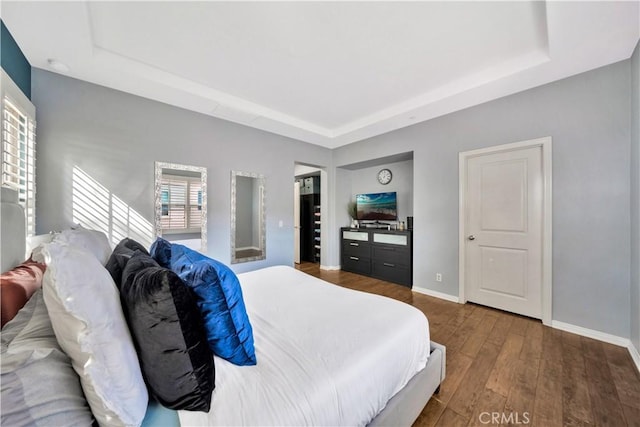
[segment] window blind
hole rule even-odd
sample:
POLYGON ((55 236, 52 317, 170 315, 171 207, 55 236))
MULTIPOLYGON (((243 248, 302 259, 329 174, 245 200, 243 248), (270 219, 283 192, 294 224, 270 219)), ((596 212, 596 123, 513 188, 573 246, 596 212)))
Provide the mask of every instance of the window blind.
POLYGON ((202 221, 202 191, 200 181, 193 180, 186 177, 182 177, 169 175, 163 175, 161 185, 161 198, 162 206, 161 225, 164 230, 180 231, 185 232, 199 232, 202 221))
POLYGON ((202 223, 202 190, 200 181, 189 181, 189 228, 200 228, 202 223))
POLYGON ((19 108, 7 95, 2 98, 2 185, 17 190, 19 194, 19 200, 25 209, 26 217, 26 227, 28 236, 35 234, 35 121, 24 111, 19 108))

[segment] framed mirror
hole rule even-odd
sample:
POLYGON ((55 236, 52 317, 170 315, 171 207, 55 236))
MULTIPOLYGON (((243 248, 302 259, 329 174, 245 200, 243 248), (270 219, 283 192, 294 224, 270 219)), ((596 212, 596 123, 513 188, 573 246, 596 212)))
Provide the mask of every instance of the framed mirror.
POLYGON ((161 237, 174 243, 182 244, 192 249, 205 253, 207 249, 207 171, 205 167, 159 162, 155 162, 155 232, 157 237, 161 237))
POLYGON ((265 200, 265 179, 263 175, 252 173, 232 171, 231 176, 231 263, 238 263, 266 259, 265 200))

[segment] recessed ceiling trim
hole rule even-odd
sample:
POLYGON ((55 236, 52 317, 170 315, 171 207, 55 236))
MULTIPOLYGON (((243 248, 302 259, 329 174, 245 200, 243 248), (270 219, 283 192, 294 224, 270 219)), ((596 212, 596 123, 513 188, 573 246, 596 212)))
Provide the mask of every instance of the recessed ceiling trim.
POLYGON ((512 59, 501 64, 453 81, 441 86, 434 90, 420 95, 414 98, 353 122, 334 130, 333 137, 339 137, 385 120, 393 119, 400 115, 405 116, 427 105, 433 104, 482 86, 535 67, 549 61, 548 51, 535 51, 512 59))
MULTIPOLYGON (((97 40, 93 15, 94 11, 90 2, 86 1, 84 5, 88 34, 93 51, 93 55, 96 65, 111 69, 115 72, 125 72, 133 75, 140 79, 146 79, 159 85, 168 87, 188 93, 194 96, 206 99, 212 107, 207 111, 197 110, 198 112, 242 124, 250 124, 260 117, 266 117, 294 128, 300 128, 323 137, 331 137, 330 131, 286 114, 226 93, 143 62, 112 51, 100 45, 97 40)), ((160 101, 164 101, 162 95, 146 95, 160 101)))
POLYGON ((366 2, 355 5, 328 2, 256 3, 213 2, 191 3, 191 9, 182 9, 179 2, 128 2, 101 3, 81 2, 21 2, 4 0, 1 17, 33 67, 48 69, 48 58, 54 58, 69 66, 68 76, 332 149, 629 58, 640 38, 640 2, 522 2, 515 6, 489 2, 485 10, 478 1, 466 9, 465 3, 428 2, 418 5, 366 2), (191 48, 185 41, 199 42, 189 31, 218 37, 213 44, 202 43, 207 52, 190 51, 187 59, 207 57, 210 63, 170 62, 181 55, 164 55, 164 46, 145 30, 163 31, 159 40, 173 42, 166 31, 175 32, 181 39, 177 46, 191 48), (163 11, 162 23, 177 19, 174 12, 182 12, 196 20, 197 7, 209 14, 197 27, 181 21, 169 30, 138 23, 140 13, 163 11), (503 29, 516 29, 521 21, 526 27, 513 50, 487 22, 503 29), (470 63, 465 56, 474 57, 473 67, 452 69, 448 80, 442 78, 449 69, 433 69, 441 63, 453 66, 470 63), (210 32, 209 18, 220 18, 218 32, 210 32), (226 66, 222 80, 206 78, 218 72, 218 65, 226 66), (383 31, 364 24, 363 17, 372 17, 383 31), (421 18, 411 14, 417 11, 434 25, 419 25, 421 18), (281 25, 284 18, 298 20, 288 29, 281 25), (466 53, 467 44, 487 51, 466 53), (453 22, 433 21, 441 13, 453 22), (145 54, 147 47, 156 49, 153 57, 145 54), (130 50, 129 36, 138 49, 130 50), (207 73, 197 73, 199 63, 207 73), (131 17, 120 12, 135 11, 131 17), (348 27, 351 22, 365 27, 348 27), (138 51, 139 57, 125 54, 138 51), (476 39, 487 40, 479 46, 476 39))
MULTIPOLYGON (((156 67, 94 45, 94 58, 97 66, 132 75, 139 79, 145 79, 162 86, 170 87, 208 100, 217 105, 223 105, 238 112, 244 111, 246 115, 254 118, 264 116, 288 125, 299 128, 327 137, 332 136, 330 131, 305 121, 234 96, 182 77, 156 67)), ((216 110, 204 113, 217 117, 216 110)))

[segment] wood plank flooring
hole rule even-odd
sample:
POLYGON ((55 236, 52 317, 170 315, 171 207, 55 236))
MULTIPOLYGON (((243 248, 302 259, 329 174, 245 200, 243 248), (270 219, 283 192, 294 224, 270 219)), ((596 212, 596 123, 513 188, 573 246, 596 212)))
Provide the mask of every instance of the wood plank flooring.
POLYGON ((341 286, 387 296, 415 306, 428 316, 432 340, 447 346, 447 373, 439 394, 430 400, 413 427, 444 426, 524 425, 545 427, 560 426, 640 426, 640 377, 627 349, 543 326, 540 321, 473 304, 458 304, 412 292, 406 287, 346 272, 320 270, 318 264, 305 263, 295 266, 302 271, 341 286))

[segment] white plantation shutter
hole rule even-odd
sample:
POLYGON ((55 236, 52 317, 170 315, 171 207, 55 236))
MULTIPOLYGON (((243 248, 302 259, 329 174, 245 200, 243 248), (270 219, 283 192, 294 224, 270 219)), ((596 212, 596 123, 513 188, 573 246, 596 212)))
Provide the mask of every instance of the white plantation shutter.
POLYGON ((13 188, 19 192, 19 202, 25 208, 27 236, 35 235, 35 108, 10 79, 3 70, 2 75, 2 170, 2 186, 13 188))
POLYGON ((162 179, 161 190, 162 213, 161 220, 162 229, 177 232, 195 232, 199 231, 202 221, 201 209, 202 203, 202 198, 201 185, 200 181, 184 177, 168 175, 163 175, 162 179))
POLYGON ((189 228, 200 228, 202 223, 202 188, 200 181, 190 181, 189 186, 189 228))

